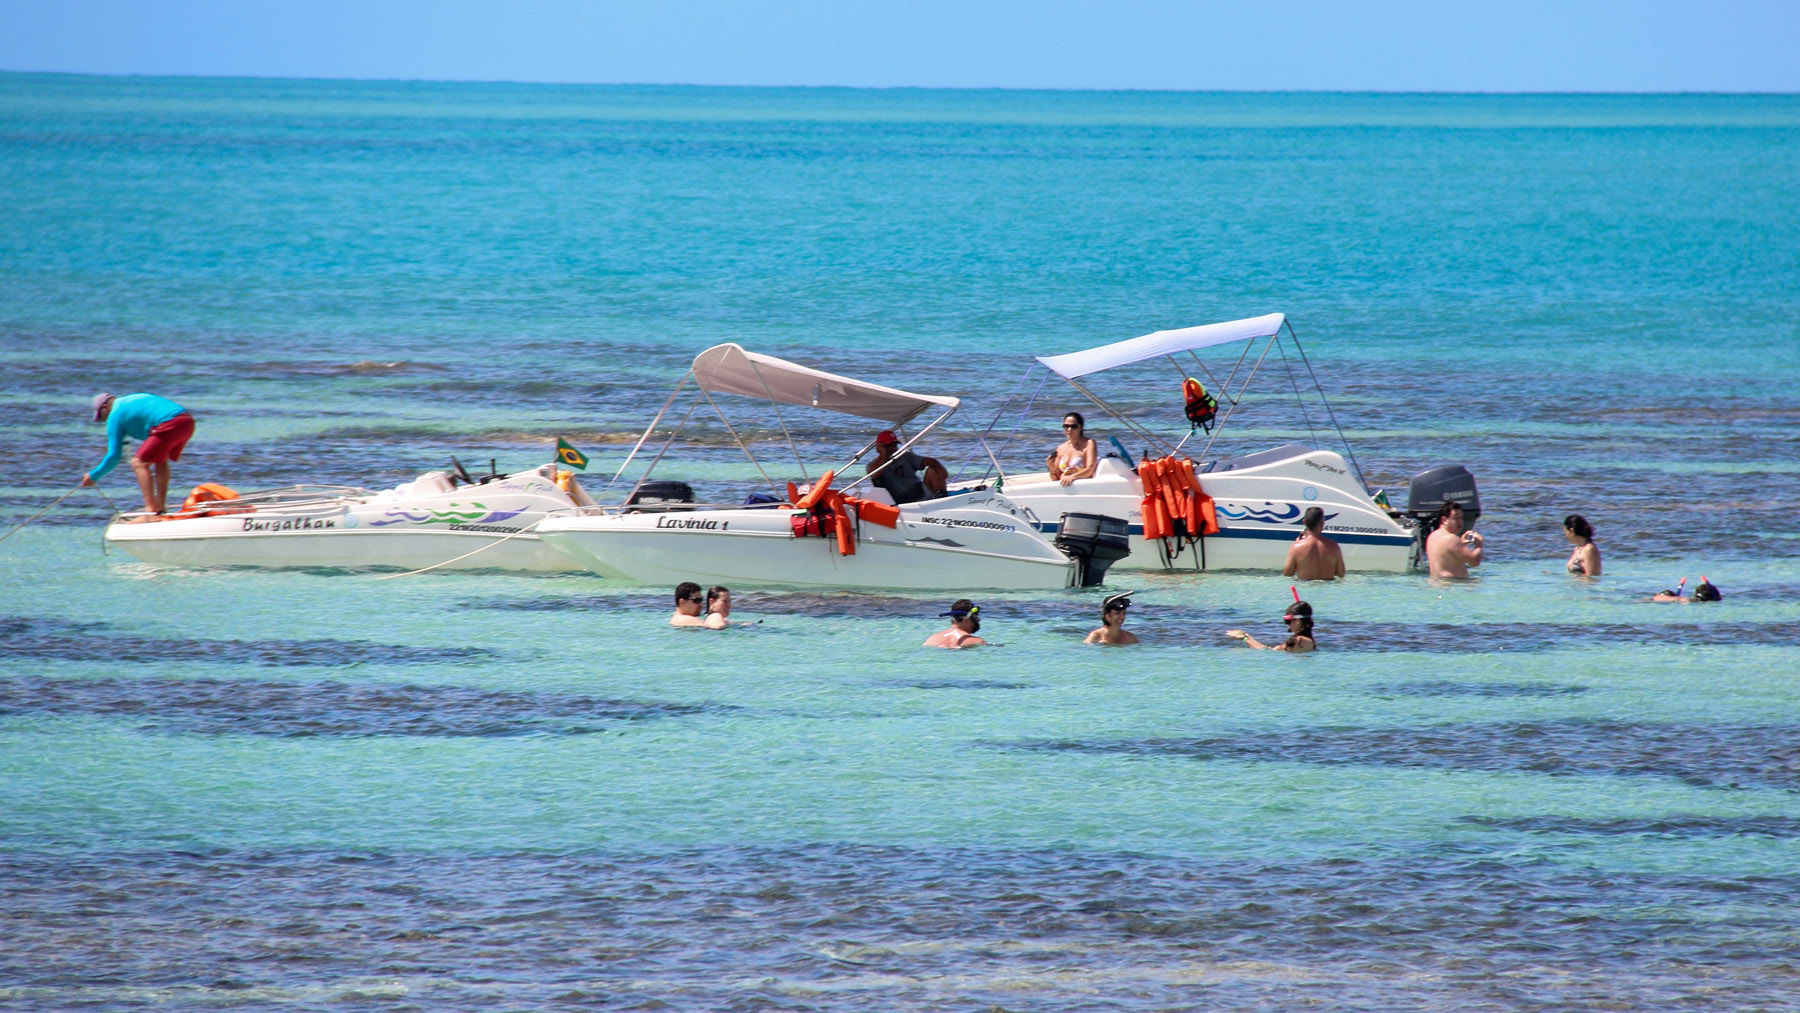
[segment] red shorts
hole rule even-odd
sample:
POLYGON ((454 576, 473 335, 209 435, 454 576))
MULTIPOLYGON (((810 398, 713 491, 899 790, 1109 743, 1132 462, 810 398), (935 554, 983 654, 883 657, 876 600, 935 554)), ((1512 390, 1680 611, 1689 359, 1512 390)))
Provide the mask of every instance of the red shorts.
POLYGON ((195 422, 190 414, 184 412, 152 429, 146 438, 139 446, 133 456, 142 463, 153 464, 179 460, 182 451, 194 432, 195 422))

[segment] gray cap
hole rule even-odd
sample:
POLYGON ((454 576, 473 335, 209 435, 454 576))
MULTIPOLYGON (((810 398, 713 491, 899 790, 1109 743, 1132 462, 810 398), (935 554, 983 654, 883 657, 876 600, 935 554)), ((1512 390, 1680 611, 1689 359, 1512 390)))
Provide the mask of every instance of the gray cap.
POLYGON ((113 399, 114 395, 104 392, 96 394, 92 400, 92 405, 93 421, 98 422, 101 420, 101 413, 106 404, 113 399))

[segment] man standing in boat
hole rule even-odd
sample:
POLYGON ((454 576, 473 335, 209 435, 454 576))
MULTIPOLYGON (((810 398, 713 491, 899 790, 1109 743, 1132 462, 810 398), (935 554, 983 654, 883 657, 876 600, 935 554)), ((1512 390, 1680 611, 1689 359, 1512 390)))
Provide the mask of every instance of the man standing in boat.
POLYGON ((121 397, 101 392, 92 401, 93 421, 106 423, 108 440, 107 452, 99 464, 82 478, 81 487, 93 486, 119 462, 125 436, 140 442, 129 461, 138 482, 148 520, 164 513, 171 474, 170 462, 178 461, 194 430, 194 419, 187 409, 167 399, 146 393, 137 393, 121 397))
POLYGON ((911 450, 896 456, 899 440, 894 432, 885 430, 878 433, 875 443, 876 457, 866 468, 867 473, 876 473, 870 483, 887 491, 896 504, 914 503, 929 498, 935 499, 944 496, 947 483, 947 471, 937 459, 923 456, 911 450))
POLYGON ((1342 550, 1336 542, 1323 534, 1324 510, 1317 506, 1308 507, 1303 517, 1303 532, 1289 549, 1282 575, 1303 580, 1327 580, 1344 577, 1346 573, 1342 550))
POLYGON ((1432 577, 1468 578, 1468 567, 1481 565, 1484 555, 1484 540, 1478 532, 1464 531, 1464 512, 1460 505, 1452 501, 1445 501, 1440 509, 1438 526, 1427 539, 1426 550, 1430 573, 1432 577))

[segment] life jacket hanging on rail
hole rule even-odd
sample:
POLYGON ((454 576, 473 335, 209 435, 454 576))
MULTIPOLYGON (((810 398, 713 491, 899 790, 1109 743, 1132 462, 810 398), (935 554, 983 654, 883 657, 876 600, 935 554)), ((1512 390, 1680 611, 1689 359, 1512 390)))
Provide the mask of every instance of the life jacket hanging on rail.
POLYGON ((1201 428, 1210 433, 1216 418, 1217 408, 1217 399, 1208 392, 1204 385, 1192 377, 1184 379, 1183 392, 1185 403, 1185 413, 1190 422, 1191 428, 1201 428))

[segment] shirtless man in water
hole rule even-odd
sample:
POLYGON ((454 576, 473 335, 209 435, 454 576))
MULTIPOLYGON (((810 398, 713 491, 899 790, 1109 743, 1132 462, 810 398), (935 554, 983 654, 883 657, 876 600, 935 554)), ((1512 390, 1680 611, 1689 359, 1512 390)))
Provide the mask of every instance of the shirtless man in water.
POLYGON ((1441 508, 1439 525, 1427 539, 1426 551, 1431 577, 1467 578, 1469 567, 1480 565, 1483 560, 1484 545, 1482 536, 1476 532, 1463 530, 1464 514, 1459 504, 1447 500, 1441 508))
POLYGON ((1321 507, 1314 506, 1308 508, 1303 517, 1304 531, 1290 548, 1282 574, 1302 580, 1329 580, 1346 576, 1342 550, 1336 542, 1323 534, 1324 513, 1321 507))
POLYGON ((948 611, 939 615, 953 620, 948 628, 928 638, 922 646, 939 648, 962 649, 983 645, 987 642, 974 634, 980 630, 979 607, 967 598, 957 600, 948 611))
POLYGON ((670 625, 676 627, 693 627, 704 628, 706 624, 701 615, 703 599, 700 585, 691 581, 684 581, 677 585, 674 594, 675 610, 670 619, 670 625))

